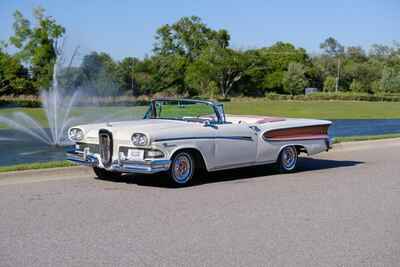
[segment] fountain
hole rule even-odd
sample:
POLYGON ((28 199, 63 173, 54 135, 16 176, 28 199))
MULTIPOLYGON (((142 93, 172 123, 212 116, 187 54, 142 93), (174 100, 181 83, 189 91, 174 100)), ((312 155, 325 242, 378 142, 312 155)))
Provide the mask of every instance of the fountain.
POLYGON ((77 90, 72 96, 65 95, 59 87, 57 79, 57 75, 58 61, 55 62, 53 73, 52 87, 48 91, 44 91, 40 94, 40 98, 47 120, 48 128, 41 124, 35 119, 23 112, 15 112, 9 117, 0 116, 0 123, 7 125, 9 127, 29 135, 39 141, 43 142, 48 145, 55 146, 69 145, 66 133, 69 126, 78 121, 76 117, 71 117, 71 109, 78 99, 79 93, 77 90))
MULTIPOLYGON (((67 132, 68 128, 74 125, 86 123, 98 123, 110 121, 116 121, 138 119, 141 115, 132 113, 125 108, 117 109, 112 107, 108 108, 99 102, 101 99, 93 93, 97 91, 96 84, 92 84, 90 81, 81 88, 76 88, 73 94, 66 92, 58 82, 57 75, 58 69, 63 67, 62 64, 63 60, 61 51, 59 52, 54 66, 52 84, 48 90, 43 90, 40 95, 40 99, 42 106, 45 120, 41 120, 29 115, 25 112, 17 111, 0 117, 0 126, 6 125, 5 129, 0 129, 0 147, 2 148, 0 156, 0 166, 5 166, 24 163, 56 161, 65 159, 65 148, 70 145, 74 145, 67 139, 67 132), (87 105, 83 106, 82 99, 87 96, 91 98, 87 105), (79 108, 76 107, 79 101, 79 108)), ((67 68, 71 67, 73 59, 71 59, 67 68)))

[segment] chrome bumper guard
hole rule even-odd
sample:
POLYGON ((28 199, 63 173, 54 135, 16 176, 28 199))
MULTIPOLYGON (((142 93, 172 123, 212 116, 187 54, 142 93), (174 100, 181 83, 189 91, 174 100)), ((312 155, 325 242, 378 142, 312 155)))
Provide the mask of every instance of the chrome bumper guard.
MULTIPOLYGON (((160 172, 169 170, 171 164, 171 160, 150 160, 148 159, 140 162, 122 161, 114 161, 112 165, 108 168, 105 168, 106 170, 127 173, 131 173, 152 174, 160 172)), ((102 167, 98 157, 94 154, 87 153, 79 151, 67 151, 67 160, 77 164, 82 165, 93 167, 102 167)))

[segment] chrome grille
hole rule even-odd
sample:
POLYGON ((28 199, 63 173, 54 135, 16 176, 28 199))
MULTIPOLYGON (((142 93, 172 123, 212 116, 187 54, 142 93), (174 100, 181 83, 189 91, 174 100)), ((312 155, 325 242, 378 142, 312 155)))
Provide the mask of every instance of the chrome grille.
POLYGON ((113 142, 112 135, 109 131, 105 130, 100 130, 99 133, 99 146, 101 161, 104 166, 107 167, 111 166, 113 150, 113 142))

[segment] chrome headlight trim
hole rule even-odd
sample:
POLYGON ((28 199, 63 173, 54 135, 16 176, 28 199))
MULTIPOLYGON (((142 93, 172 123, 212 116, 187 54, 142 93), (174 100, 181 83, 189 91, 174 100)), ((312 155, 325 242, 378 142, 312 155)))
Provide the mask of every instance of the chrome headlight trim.
POLYGON ((84 139, 84 132, 83 130, 79 128, 73 127, 74 128, 70 128, 68 132, 68 138, 72 141, 80 141, 84 139))
POLYGON ((133 145, 138 146, 144 146, 148 145, 148 139, 146 135, 142 133, 134 133, 131 137, 131 141, 133 145))

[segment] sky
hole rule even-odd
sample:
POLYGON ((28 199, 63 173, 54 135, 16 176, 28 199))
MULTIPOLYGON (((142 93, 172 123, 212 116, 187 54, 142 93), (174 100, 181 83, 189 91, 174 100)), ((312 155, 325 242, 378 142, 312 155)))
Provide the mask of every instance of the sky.
POLYGON ((333 1, 315 0, 245 0, 199 0, 193 1, 171 0, 158 1, 150 0, 100 0, 96 1, 74 0, 65 1, 53 0, 0 0, 0 40, 7 40, 12 33, 13 12, 18 9, 28 18, 32 18, 32 9, 39 4, 46 9, 46 14, 52 16, 66 28, 66 42, 67 54, 79 45, 81 55, 92 51, 105 52, 119 60, 127 56, 142 58, 151 54, 156 30, 163 24, 172 24, 181 17, 195 15, 200 17, 212 29, 227 29, 231 36, 231 47, 239 49, 245 49, 269 46, 278 41, 290 42, 299 47, 304 47, 309 53, 318 53, 320 43, 331 35, 345 46, 358 45, 366 49, 373 43, 390 44, 395 40, 400 41, 400 0, 337 0, 333 1))

